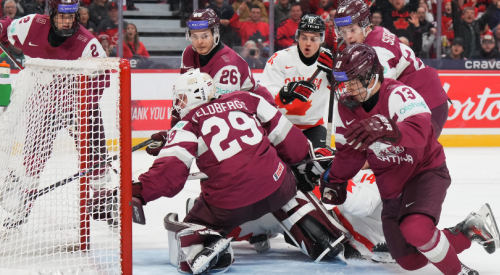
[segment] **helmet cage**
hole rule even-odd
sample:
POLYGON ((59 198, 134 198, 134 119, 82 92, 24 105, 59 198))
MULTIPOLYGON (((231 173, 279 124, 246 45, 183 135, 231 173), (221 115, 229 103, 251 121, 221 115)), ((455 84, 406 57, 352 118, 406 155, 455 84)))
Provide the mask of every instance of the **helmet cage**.
POLYGON ((79 22, 80 20, 79 10, 80 8, 79 3, 67 5, 59 4, 57 6, 57 11, 54 7, 49 7, 49 12, 51 25, 54 31, 58 36, 63 37, 70 37, 77 32, 80 26, 79 22), (71 28, 67 30, 60 29, 56 23, 56 18, 58 13, 67 14, 75 14, 75 18, 71 28))
POLYGON ((358 107, 365 101, 370 98, 372 91, 379 79, 379 75, 376 73, 378 66, 376 62, 372 68, 367 71, 365 75, 358 75, 354 78, 348 79, 346 72, 339 72, 333 71, 333 75, 335 80, 335 84, 333 85, 334 93, 336 100, 345 106, 352 110, 358 107), (358 87, 355 88, 358 90, 358 95, 361 99, 360 101, 356 100, 347 89, 347 83, 355 79, 360 80, 357 83, 358 87), (376 79, 375 80, 375 84, 370 88, 368 87, 372 80, 376 79))
POLYGON ((181 118, 188 114, 191 110, 195 108, 211 101, 215 95, 215 86, 212 79, 208 74, 199 72, 199 68, 195 70, 191 70, 181 76, 174 87, 174 96, 173 109, 179 113, 181 118))

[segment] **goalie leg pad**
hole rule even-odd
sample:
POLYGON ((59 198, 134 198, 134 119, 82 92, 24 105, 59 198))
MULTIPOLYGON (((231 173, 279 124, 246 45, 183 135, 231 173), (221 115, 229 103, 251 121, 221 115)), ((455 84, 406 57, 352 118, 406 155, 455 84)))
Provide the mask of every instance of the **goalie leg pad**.
POLYGON ((176 213, 169 213, 164 219, 164 227, 168 232, 168 236, 170 260, 173 265, 177 266, 179 272, 186 272, 198 274, 209 270, 213 272, 221 272, 227 270, 234 260, 234 256, 230 244, 231 238, 225 239, 217 232, 209 229, 204 226, 195 224, 178 221, 178 217, 176 213))

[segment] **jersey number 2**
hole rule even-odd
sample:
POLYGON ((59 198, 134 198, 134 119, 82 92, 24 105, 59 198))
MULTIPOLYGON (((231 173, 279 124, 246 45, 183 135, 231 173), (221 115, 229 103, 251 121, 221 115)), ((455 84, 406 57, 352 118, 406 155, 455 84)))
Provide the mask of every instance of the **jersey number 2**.
POLYGON ((91 50, 92 57, 98 57, 98 55, 99 55, 97 51, 97 47, 96 44, 92 44, 90 48, 91 50))
POLYGON ((224 119, 217 117, 212 117, 204 122, 201 130, 203 135, 209 134, 214 126, 219 127, 219 132, 213 136, 210 145, 211 149, 218 161, 221 161, 229 158, 235 155, 242 150, 241 146, 236 138, 228 143, 229 147, 226 149, 222 149, 220 144, 229 137, 230 127, 231 127, 237 130, 251 130, 253 136, 243 135, 239 137, 243 143, 250 145, 258 144, 262 139, 262 134, 257 127, 256 123, 254 120, 243 113, 238 111, 229 113, 228 117, 230 125, 224 119), (239 118, 243 123, 238 122, 239 118))

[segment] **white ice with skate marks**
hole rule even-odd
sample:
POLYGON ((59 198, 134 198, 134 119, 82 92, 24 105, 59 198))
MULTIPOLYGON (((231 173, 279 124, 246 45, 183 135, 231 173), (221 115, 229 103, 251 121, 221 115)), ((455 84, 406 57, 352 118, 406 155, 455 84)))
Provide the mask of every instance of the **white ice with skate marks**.
MULTIPOLYGON (((492 148, 445 148, 447 163, 453 181, 444 204, 441 219, 437 228, 441 229, 453 226, 464 219, 471 211, 477 211, 485 202, 489 203, 498 222, 500 222, 500 171, 499 167, 500 159, 500 147, 492 148)), ((252 245, 245 242, 232 243, 235 255, 235 263, 228 269, 227 274, 356 274, 364 275, 381 274, 441 274, 434 266, 429 265, 419 271, 405 271, 396 264, 379 264, 364 260, 348 260, 348 266, 338 261, 324 261, 316 265, 297 248, 285 243, 282 236, 271 240, 271 248, 267 253, 257 254, 252 245)), ((176 268, 170 264, 168 250, 167 233, 163 226, 163 217, 170 212, 175 212, 179 213, 179 219, 183 219, 185 215, 185 203, 187 198, 198 196, 200 190, 198 181, 189 181, 181 192, 175 198, 162 198, 156 201, 148 203, 145 207, 146 225, 133 224, 133 243, 134 251, 133 255, 134 275, 150 275, 179 274, 176 268)), ((473 243, 470 249, 465 251, 459 255, 460 260, 466 265, 476 270, 482 275, 500 275, 500 250, 490 255, 485 252, 477 243, 473 243)), ((143 151, 133 153, 133 173, 138 176, 141 172, 145 172, 154 161, 154 157, 150 157, 143 151)))

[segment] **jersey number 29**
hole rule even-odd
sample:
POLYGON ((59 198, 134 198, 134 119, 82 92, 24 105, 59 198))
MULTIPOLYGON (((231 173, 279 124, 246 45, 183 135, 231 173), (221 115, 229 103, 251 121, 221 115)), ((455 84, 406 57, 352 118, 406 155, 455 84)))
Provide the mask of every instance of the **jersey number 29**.
POLYGON ((245 114, 238 111, 232 111, 234 112, 229 112, 228 119, 230 123, 228 124, 225 119, 213 116, 204 122, 201 130, 203 135, 209 134, 214 126, 219 127, 219 132, 213 136, 209 146, 219 162, 231 157, 242 151, 241 145, 236 138, 228 143, 229 147, 226 149, 222 149, 220 144, 228 138, 231 127, 237 130, 251 130, 253 136, 249 137, 248 135, 241 135, 239 138, 242 142, 251 145, 256 145, 261 141, 263 136, 257 127, 256 122, 245 114), (238 122, 239 118, 243 123, 238 122))

